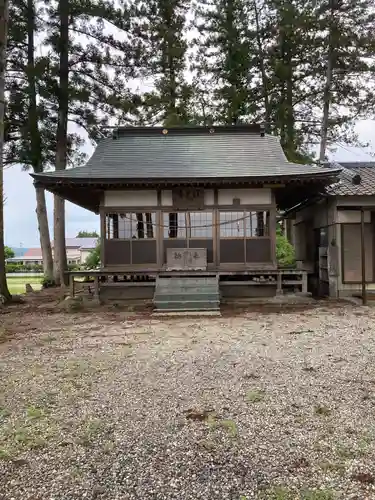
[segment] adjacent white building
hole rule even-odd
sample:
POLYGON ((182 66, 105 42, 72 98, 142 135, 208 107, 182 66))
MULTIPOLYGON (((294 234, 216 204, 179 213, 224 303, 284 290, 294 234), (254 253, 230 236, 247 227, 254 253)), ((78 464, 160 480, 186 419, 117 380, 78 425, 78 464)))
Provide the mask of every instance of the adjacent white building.
MULTIPOLYGON (((67 260, 68 264, 84 264, 89 254, 97 245, 97 238, 93 237, 89 237, 85 238, 66 238, 66 244, 67 260)), ((8 259, 7 262, 10 263, 25 265, 42 265, 43 263, 42 252, 40 248, 28 248, 23 255, 8 259)), ((53 243, 52 245, 52 254, 53 252, 53 243)))

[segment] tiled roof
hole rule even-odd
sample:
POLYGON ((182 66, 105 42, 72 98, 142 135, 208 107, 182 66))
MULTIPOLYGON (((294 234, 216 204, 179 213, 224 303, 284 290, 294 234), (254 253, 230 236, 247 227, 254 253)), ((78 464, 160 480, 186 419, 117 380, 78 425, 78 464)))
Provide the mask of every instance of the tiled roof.
POLYGON ((35 179, 100 181, 112 179, 119 181, 144 180, 187 179, 266 178, 296 176, 301 177, 334 172, 330 169, 314 165, 302 165, 288 162, 277 137, 261 134, 260 129, 256 132, 256 126, 224 126, 211 128, 205 127, 173 128, 168 130, 156 127, 119 129, 113 137, 101 140, 90 160, 83 166, 63 171, 49 172, 42 174, 32 174, 35 179))
POLYGON ((37 259, 42 259, 42 252, 40 248, 29 248, 25 253, 23 256, 24 257, 31 258, 33 257, 37 259))
POLYGON ((339 196, 360 196, 375 195, 375 162, 341 162, 339 163, 331 163, 328 165, 332 168, 342 168, 339 178, 339 182, 332 185, 327 188, 327 192, 332 195, 339 196), (357 185, 353 180, 356 175, 360 175, 360 181, 357 185))
POLYGON ((15 257, 19 257, 24 255, 27 252, 28 248, 18 247, 12 247, 12 249, 14 253, 15 257))

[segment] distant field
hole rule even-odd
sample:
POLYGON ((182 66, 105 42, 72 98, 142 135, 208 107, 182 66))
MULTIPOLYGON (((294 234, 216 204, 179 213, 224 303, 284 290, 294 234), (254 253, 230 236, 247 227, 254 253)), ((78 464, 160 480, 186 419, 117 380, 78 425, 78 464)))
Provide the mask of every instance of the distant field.
POLYGON ((25 293, 25 286, 28 282, 34 290, 40 290, 41 288, 42 276, 38 275, 34 276, 35 275, 30 275, 26 276, 17 276, 7 277, 7 281, 10 293, 13 294, 20 294, 25 293))

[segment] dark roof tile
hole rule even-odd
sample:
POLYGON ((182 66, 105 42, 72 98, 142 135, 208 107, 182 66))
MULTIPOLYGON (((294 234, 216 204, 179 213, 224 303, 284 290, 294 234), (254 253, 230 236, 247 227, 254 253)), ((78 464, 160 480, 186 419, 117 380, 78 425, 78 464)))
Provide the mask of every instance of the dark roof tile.
POLYGON ((331 163, 328 165, 332 168, 342 168, 339 178, 340 181, 326 188, 329 194, 337 196, 362 196, 375 195, 375 162, 342 162, 338 163, 331 163), (355 175, 359 175, 361 179, 359 184, 352 183, 355 175))
POLYGON ((298 176, 329 173, 330 169, 312 165, 293 164, 287 161, 277 137, 256 133, 250 128, 234 126, 229 132, 229 127, 215 127, 212 134, 204 128, 194 128, 180 129, 178 133, 170 133, 163 135, 162 129, 149 129, 150 133, 144 128, 121 134, 116 138, 110 138, 100 141, 94 153, 86 165, 68 170, 42 174, 32 176, 36 178, 48 177, 57 179, 90 180, 139 180, 186 179, 239 178, 298 176))

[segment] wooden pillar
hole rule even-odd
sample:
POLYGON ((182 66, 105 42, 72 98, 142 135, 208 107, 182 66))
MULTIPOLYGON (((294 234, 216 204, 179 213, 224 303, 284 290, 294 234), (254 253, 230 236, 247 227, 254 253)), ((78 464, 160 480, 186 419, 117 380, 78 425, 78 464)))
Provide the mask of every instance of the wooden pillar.
POLYGON ((306 271, 302 271, 302 293, 307 294, 308 290, 308 276, 306 271))
POLYGON ((362 206, 361 211, 361 260, 362 282, 362 297, 363 305, 367 305, 367 299, 366 278, 366 271, 365 248, 365 224, 364 213, 364 209, 362 206))
POLYGON ((214 197, 213 220, 213 260, 215 268, 218 269, 220 265, 220 225, 219 227, 220 221, 220 215, 218 205, 218 190, 216 187, 214 190, 214 197))
POLYGON ((74 276, 73 274, 69 274, 69 294, 71 298, 74 298, 75 294, 75 285, 74 276))
POLYGON ((277 274, 277 287, 276 291, 277 295, 281 295, 283 293, 282 286, 282 272, 280 269, 277 274))
POLYGON ((100 263, 101 263, 100 267, 103 268, 105 267, 105 250, 106 230, 106 215, 103 209, 100 212, 100 263))
POLYGON ((94 278, 94 299, 98 301, 99 301, 100 296, 99 291, 99 277, 97 274, 94 278))
POLYGON ((157 249, 157 260, 158 268, 161 269, 163 265, 163 254, 164 250, 163 245, 163 237, 164 231, 163 224, 162 201, 162 193, 160 189, 157 192, 157 203, 158 209, 156 213, 156 224, 155 233, 157 249))
POLYGON ((271 260, 274 266, 277 267, 276 250, 276 208, 277 207, 273 206, 269 208, 269 233, 271 249, 271 260))

